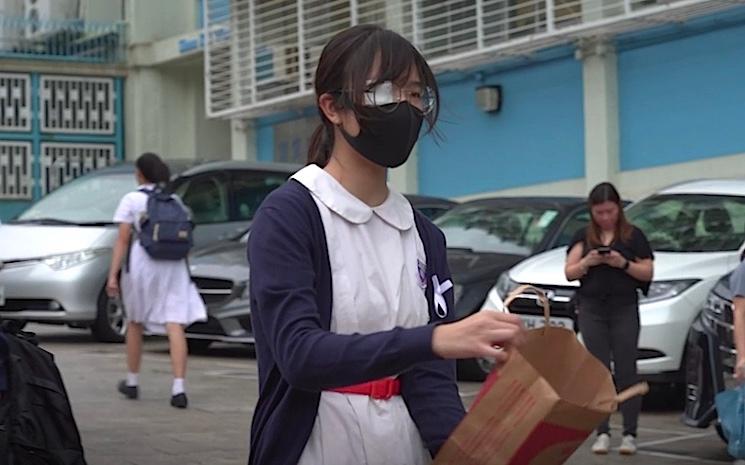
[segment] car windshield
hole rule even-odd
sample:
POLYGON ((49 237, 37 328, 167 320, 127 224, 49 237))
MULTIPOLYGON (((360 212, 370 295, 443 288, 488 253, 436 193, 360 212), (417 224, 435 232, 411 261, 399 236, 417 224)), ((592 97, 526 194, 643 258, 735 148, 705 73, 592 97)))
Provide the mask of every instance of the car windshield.
POLYGON ((19 216, 15 222, 20 223, 70 224, 107 224, 112 222, 115 211, 123 196, 137 188, 134 173, 117 173, 82 177, 64 185, 44 197, 19 216))
POLYGON ((542 206, 521 205, 517 206, 463 206, 452 210, 435 221, 447 237, 448 248, 463 249, 480 253, 491 253, 531 255, 559 216, 558 210, 542 206))
POLYGON ((745 197, 734 196, 714 195, 669 194, 653 196, 630 206, 626 213, 630 222, 641 229, 645 234, 654 250, 668 252, 701 252, 734 251, 738 250, 745 235, 745 197))

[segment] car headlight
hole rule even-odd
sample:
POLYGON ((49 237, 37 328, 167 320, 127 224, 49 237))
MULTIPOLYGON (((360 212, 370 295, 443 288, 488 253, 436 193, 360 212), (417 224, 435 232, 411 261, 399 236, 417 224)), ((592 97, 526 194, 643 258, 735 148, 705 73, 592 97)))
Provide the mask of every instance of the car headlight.
POLYGON ((91 249, 81 251, 47 257, 42 260, 44 264, 56 271, 62 271, 79 265, 92 260, 104 254, 108 253, 108 249, 91 249))
POLYGON ((716 331, 716 324, 726 322, 728 309, 731 305, 729 301, 719 296, 712 291, 708 296, 702 314, 702 322, 709 330, 716 331))
POLYGON ((499 276, 495 289, 501 301, 504 301, 510 293, 519 287, 519 283, 512 280, 509 276, 508 272, 504 272, 499 276))
POLYGON ((482 312, 484 310, 508 312, 508 309, 504 306, 503 301, 500 296, 495 285, 489 292, 484 303, 481 308, 482 312))
POLYGON ((661 301, 673 298, 681 294, 697 282, 699 280, 689 279, 687 280, 657 281, 651 283, 648 294, 649 295, 640 297, 640 303, 648 303, 661 301))

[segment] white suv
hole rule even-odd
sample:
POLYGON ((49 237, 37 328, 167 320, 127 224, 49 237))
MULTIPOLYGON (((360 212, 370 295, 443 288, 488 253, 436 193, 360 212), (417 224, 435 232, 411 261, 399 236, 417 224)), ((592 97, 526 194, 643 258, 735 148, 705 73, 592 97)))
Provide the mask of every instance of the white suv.
MULTIPOLYGON (((692 323, 703 307, 709 292, 719 279, 738 265, 745 237, 745 180, 703 180, 679 184, 662 190, 628 207, 625 213, 630 221, 645 232, 655 252, 654 280, 648 296, 640 298, 641 329, 638 364, 640 374, 649 381, 668 382, 682 382, 683 378, 686 338, 692 323)), ((567 282, 564 276, 566 248, 552 250, 526 260, 504 273, 488 295, 484 307, 502 309, 505 296, 519 284, 533 284, 546 290, 552 302, 552 325, 577 328, 573 297, 579 282, 567 282)), ((544 324, 535 300, 527 295, 515 300, 509 311, 522 315, 527 326, 532 327, 544 324)))

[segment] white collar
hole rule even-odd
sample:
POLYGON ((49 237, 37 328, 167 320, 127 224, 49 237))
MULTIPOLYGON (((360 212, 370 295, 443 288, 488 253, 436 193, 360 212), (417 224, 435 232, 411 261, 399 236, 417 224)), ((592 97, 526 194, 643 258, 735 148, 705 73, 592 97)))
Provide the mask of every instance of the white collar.
POLYGON ((369 221, 374 214, 393 227, 402 231, 408 230, 414 226, 414 219, 412 207, 406 198, 399 193, 389 189, 388 198, 380 205, 376 207, 370 207, 348 191, 330 174, 315 164, 311 164, 305 167, 291 177, 303 185, 328 208, 348 221, 357 224, 363 224, 369 221))

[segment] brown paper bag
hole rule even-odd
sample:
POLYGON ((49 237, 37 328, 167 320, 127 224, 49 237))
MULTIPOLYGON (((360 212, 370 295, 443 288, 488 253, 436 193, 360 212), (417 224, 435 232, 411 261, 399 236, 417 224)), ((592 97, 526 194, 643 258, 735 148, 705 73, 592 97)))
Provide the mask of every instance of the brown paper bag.
POLYGON ((617 409, 618 405, 629 398, 646 393, 648 387, 644 382, 620 394, 616 393, 611 374, 602 363, 589 353, 579 341, 573 331, 549 326, 549 304, 543 292, 530 286, 522 286, 514 291, 505 302, 506 307, 519 295, 529 292, 535 293, 545 309, 546 327, 527 331, 527 341, 513 353, 507 363, 489 376, 469 412, 439 452, 433 465, 558 465, 564 463, 606 417, 617 409))

